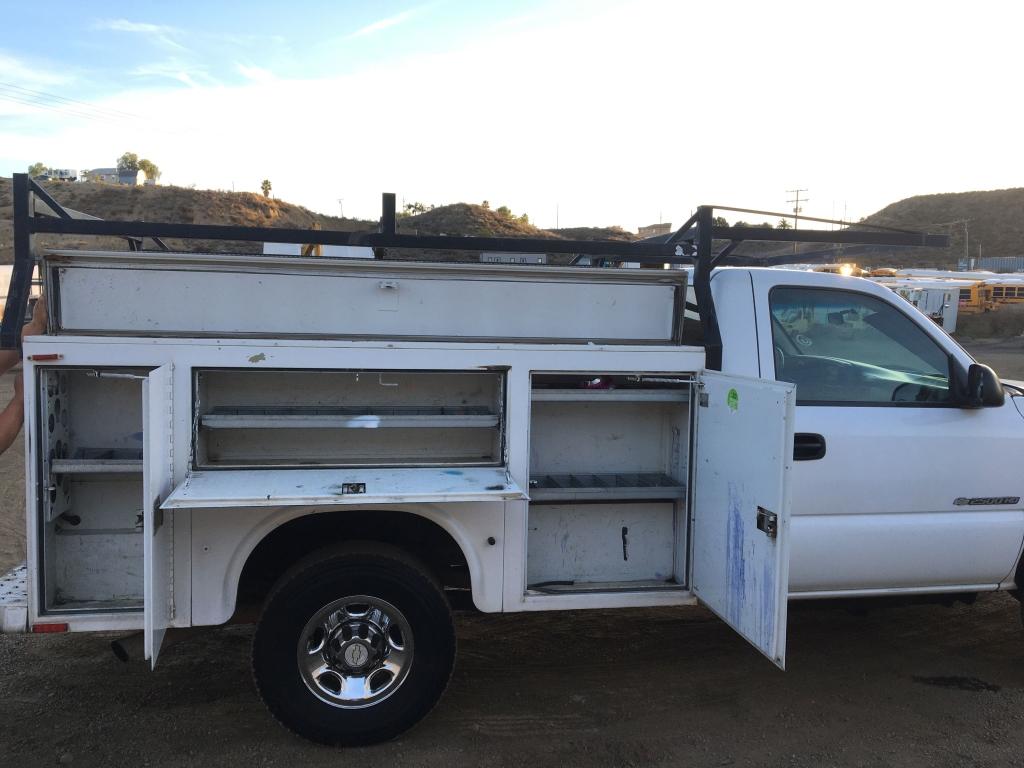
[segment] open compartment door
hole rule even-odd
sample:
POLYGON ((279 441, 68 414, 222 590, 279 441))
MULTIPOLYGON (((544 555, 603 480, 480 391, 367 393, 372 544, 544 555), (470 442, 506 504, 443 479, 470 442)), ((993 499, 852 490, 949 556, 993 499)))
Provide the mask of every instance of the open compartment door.
POLYGON ((172 485, 172 454, 171 450, 172 428, 172 366, 168 365, 153 369, 143 383, 143 456, 144 615, 144 639, 145 657, 155 667, 161 645, 171 618, 172 538, 170 517, 174 513, 165 513, 160 506, 169 493, 172 485))
POLYGON ((692 585, 696 597, 781 668, 784 668, 788 589, 789 539, 789 503, 788 480, 792 452, 795 390, 791 384, 704 372, 699 375, 693 486, 692 585))

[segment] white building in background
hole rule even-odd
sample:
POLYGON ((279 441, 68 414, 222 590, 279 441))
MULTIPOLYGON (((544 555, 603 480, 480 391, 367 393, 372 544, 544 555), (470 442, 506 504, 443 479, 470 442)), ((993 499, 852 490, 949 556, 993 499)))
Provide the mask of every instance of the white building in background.
POLYGON ((134 171, 120 171, 118 174, 118 183, 131 186, 140 186, 145 184, 147 176, 143 170, 138 169, 134 171))
POLYGON ((149 181, 145 172, 140 169, 136 171, 120 171, 116 167, 112 168, 98 168, 81 172, 81 181, 112 183, 135 186, 156 184, 155 180, 149 181))
POLYGON ((671 222, 667 222, 638 227, 638 236, 642 239, 670 234, 673 232, 671 222))
POLYGON ((91 170, 83 171, 80 178, 84 181, 95 182, 118 183, 118 172, 117 168, 97 168, 91 170))

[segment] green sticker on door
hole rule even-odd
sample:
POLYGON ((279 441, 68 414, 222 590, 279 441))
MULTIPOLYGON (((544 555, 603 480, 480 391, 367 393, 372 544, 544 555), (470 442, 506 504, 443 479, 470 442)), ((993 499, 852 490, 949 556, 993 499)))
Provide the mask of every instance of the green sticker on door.
POLYGON ((739 399, 737 390, 734 388, 732 388, 728 391, 726 400, 729 408, 733 411, 737 411, 739 399))

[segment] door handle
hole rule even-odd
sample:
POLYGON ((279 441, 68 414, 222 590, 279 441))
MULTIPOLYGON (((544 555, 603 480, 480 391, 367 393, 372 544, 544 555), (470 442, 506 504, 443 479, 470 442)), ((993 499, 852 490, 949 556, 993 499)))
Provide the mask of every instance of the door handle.
POLYGON ((826 443, 825 439, 821 434, 813 433, 797 433, 794 437, 794 444, 793 457, 794 461, 799 461, 818 460, 824 457, 826 453, 826 443))

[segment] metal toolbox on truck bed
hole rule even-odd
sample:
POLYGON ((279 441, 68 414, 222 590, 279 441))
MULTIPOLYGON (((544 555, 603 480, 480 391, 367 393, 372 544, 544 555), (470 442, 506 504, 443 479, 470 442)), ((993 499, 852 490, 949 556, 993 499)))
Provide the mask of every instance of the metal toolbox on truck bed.
POLYGON ((688 273, 680 270, 586 270, 570 267, 515 267, 481 264, 429 264, 216 254, 146 253, 91 251, 52 251, 44 255, 51 291, 51 317, 60 333, 141 336, 175 336, 333 338, 570 342, 638 344, 672 344, 680 341, 688 273))

